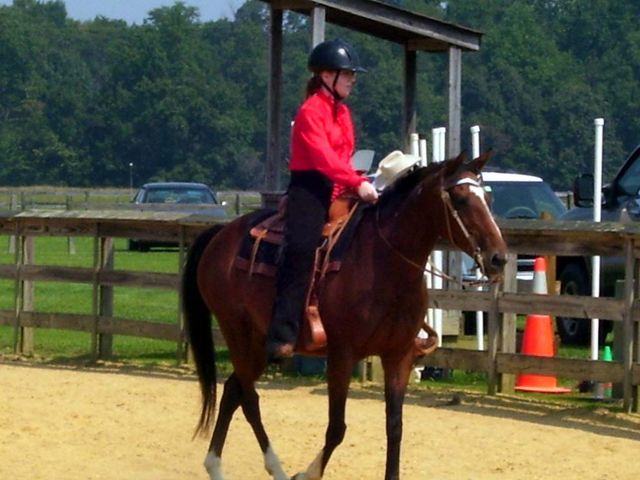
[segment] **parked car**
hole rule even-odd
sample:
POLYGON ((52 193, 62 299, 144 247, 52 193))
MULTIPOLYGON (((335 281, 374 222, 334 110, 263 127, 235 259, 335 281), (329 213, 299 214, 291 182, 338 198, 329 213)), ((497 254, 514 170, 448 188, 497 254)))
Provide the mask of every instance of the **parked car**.
MULTIPOLYGON (((602 221, 640 222, 640 144, 629 155, 611 182, 602 188, 602 221)), ((561 289, 563 294, 591 295, 591 257, 558 257, 557 262, 558 278, 561 282, 561 289)), ((593 220, 593 174, 582 174, 576 180, 574 186, 574 207, 560 218, 564 220, 593 220)), ((568 317, 559 317, 557 321, 558 333, 564 343, 581 344, 588 344, 591 336, 591 325, 589 321, 575 319, 568 317)), ((624 277, 624 262, 621 256, 601 258, 601 268, 600 295, 614 297, 616 281, 624 277)), ((601 321, 599 329, 599 336, 602 343, 614 325, 609 321, 601 321)))
MULTIPOLYGON (((544 213, 548 214, 553 218, 558 218, 565 214, 567 208, 546 182, 541 178, 536 176, 514 173, 491 171, 483 171, 482 175, 484 187, 489 193, 492 211, 495 217, 506 219, 540 219, 544 213)), ((519 283, 532 281, 535 256, 520 255, 517 261, 517 278, 519 283)), ((467 255, 463 255, 463 279, 470 280, 475 280, 474 261, 467 255)), ((475 334, 475 315, 470 312, 465 312, 465 334, 475 334)))
MULTIPOLYGON (((489 192, 492 212, 496 218, 511 219, 540 219, 544 213, 548 214, 553 218, 559 218, 566 213, 567 209, 563 203, 546 182, 541 178, 536 176, 514 173, 491 171, 486 171, 482 173, 484 188, 489 192)), ((533 279, 533 272, 534 256, 520 256, 518 260, 518 280, 528 281, 533 279)), ((467 280, 474 276, 472 269, 474 260, 467 256, 463 257, 463 272, 467 280)))
MULTIPOLYGON (((145 184, 138 190, 133 199, 133 205, 143 211, 177 211, 187 213, 194 213, 222 218, 227 216, 224 204, 218 201, 214 192, 206 184, 189 182, 156 182, 145 184)), ((139 240, 129 239, 129 250, 148 251, 150 247, 176 247, 177 243, 148 240, 139 240)))

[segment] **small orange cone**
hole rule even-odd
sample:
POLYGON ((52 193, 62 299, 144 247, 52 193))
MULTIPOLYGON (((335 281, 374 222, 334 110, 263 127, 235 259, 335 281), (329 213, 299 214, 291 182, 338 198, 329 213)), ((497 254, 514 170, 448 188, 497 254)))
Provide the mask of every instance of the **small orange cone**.
MULTIPOLYGON (((554 357, 554 339, 552 323, 550 316, 533 314, 527 316, 522 344, 522 354, 547 357, 554 357)), ((515 390, 521 391, 545 393, 566 393, 572 391, 568 388, 558 387, 556 378, 550 375, 528 374, 520 374, 517 379, 515 390)), ((544 257, 537 257, 534 265, 533 294, 547 294, 546 275, 546 262, 544 257)))

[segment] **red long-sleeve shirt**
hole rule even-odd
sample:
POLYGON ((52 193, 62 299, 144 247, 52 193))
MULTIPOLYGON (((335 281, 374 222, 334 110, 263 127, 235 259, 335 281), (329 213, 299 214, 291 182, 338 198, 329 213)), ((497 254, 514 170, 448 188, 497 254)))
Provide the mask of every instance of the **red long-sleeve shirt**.
POLYGON ((334 183, 334 195, 337 189, 351 188, 355 189, 366 179, 360 176, 352 167, 351 160, 355 145, 354 130, 350 110, 345 104, 339 103, 334 115, 335 99, 321 90, 308 98, 300 108, 295 118, 292 134, 289 169, 293 171, 306 170, 318 170, 334 183))

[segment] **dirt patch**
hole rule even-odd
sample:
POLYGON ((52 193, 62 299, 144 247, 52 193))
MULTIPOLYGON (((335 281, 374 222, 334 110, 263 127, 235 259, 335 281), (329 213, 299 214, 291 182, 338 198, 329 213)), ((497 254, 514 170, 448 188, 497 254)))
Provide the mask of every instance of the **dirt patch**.
MULTIPOLYGON (((79 369, 0 363, 0 478, 46 479, 173 480, 207 478, 202 465, 209 439, 191 438, 199 412, 199 391, 193 375, 174 371, 149 373, 108 369, 79 369)), ((603 409, 592 411, 535 401, 526 396, 496 397, 464 393, 437 392, 413 389, 405 405, 401 474, 403 479, 609 479, 614 480, 637 478, 639 470, 640 416, 615 414, 603 409)), ((263 417, 267 430, 287 472, 293 473, 305 469, 321 448, 327 414, 325 385, 299 386, 271 380, 260 385, 263 417)), ((336 450, 324 479, 383 479, 385 456, 384 404, 379 386, 354 385, 347 407, 347 431, 344 443, 336 450)), ((223 467, 229 479, 266 479, 261 453, 242 414, 234 416, 223 458, 223 467)))

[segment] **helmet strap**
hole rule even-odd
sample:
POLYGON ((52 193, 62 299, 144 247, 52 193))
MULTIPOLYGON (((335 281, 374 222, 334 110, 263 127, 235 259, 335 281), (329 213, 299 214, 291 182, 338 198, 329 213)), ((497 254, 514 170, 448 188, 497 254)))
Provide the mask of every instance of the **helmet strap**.
POLYGON ((321 82, 323 87, 331 94, 336 101, 341 101, 345 98, 338 94, 335 88, 341 71, 337 70, 336 77, 335 75, 331 88, 321 77, 321 82))

